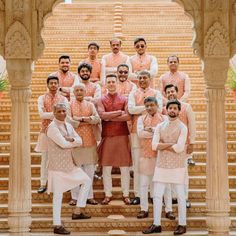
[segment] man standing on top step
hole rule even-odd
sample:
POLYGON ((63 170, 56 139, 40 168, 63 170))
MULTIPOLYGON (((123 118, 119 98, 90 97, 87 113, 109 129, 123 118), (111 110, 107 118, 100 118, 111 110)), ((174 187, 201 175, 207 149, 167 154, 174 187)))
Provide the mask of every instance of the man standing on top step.
POLYGON ((172 55, 167 58, 167 64, 169 68, 169 72, 167 72, 164 74, 160 76, 160 85, 162 94, 164 97, 164 101, 166 105, 168 99, 167 99, 164 88, 165 90, 166 85, 171 84, 172 84, 178 87, 178 100, 184 102, 186 102, 190 94, 190 80, 187 74, 183 72, 178 71, 179 63, 179 59, 176 55, 172 55))
POLYGON ((92 70, 92 66, 90 64, 86 63, 81 63, 78 67, 78 74, 80 78, 80 82, 85 85, 85 92, 84 100, 89 101, 95 104, 101 97, 101 88, 99 84, 93 83, 90 80, 92 70))
POLYGON ((156 57, 153 56, 146 53, 147 46, 146 41, 143 37, 137 37, 134 41, 134 47, 136 51, 136 55, 131 56, 130 59, 132 69, 131 73, 129 77, 131 80, 133 82, 137 84, 138 84, 138 76, 139 72, 144 71, 144 70, 149 72, 151 76, 152 82, 153 85, 153 80, 157 74, 158 72, 158 66, 156 57))
MULTIPOLYGON (((195 113, 192 109, 191 105, 188 103, 183 102, 179 101, 181 104, 181 111, 179 115, 179 119, 185 124, 188 129, 188 133, 186 145, 187 145, 186 162, 189 160, 190 159, 192 159, 193 146, 195 141, 196 131, 195 113)), ((165 88, 165 93, 168 100, 175 99, 179 98, 178 97, 178 87, 173 85, 174 84, 167 84, 165 88)), ((185 184, 185 188, 186 204, 187 208, 191 208, 191 204, 188 199, 188 188, 189 184, 188 173, 188 169, 187 162, 186 164, 186 169, 185 184)), ((166 208, 172 211, 172 202, 171 195, 169 191, 170 189, 168 188, 166 193, 165 196, 165 200, 166 208)), ((167 114, 167 112, 165 108, 163 110, 163 114, 167 114)))
POLYGON ((51 75, 56 76, 59 78, 59 90, 63 96, 65 96, 69 101, 70 99, 70 93, 74 92, 73 91, 72 87, 77 84, 79 83, 78 77, 74 74, 69 71, 70 70, 71 62, 70 57, 67 55, 63 55, 59 57, 59 70, 55 72, 51 73, 51 75))
POLYGON ((168 186, 168 185, 172 184, 176 191, 178 200, 178 218, 179 224, 175 231, 174 230, 174 235, 178 235, 186 233, 186 201, 184 191, 185 174, 186 158, 186 153, 185 146, 187 138, 187 127, 178 119, 179 113, 181 109, 181 103, 177 100, 171 100, 167 102, 166 108, 168 116, 168 120, 158 124, 156 128, 153 136, 152 145, 152 150, 157 152, 157 158, 155 170, 153 179, 154 185, 154 204, 153 208, 154 212, 154 221, 152 225, 147 229, 142 231, 144 234, 159 233, 162 231, 161 224, 161 220, 163 197, 165 190, 168 186))
POLYGON ((93 82, 100 82, 101 80, 101 63, 97 58, 98 53, 99 51, 99 47, 98 43, 94 42, 90 42, 88 45, 88 58, 87 58, 79 63, 79 66, 82 63, 87 63, 91 65, 92 67, 92 71, 90 77, 90 81, 93 82))
POLYGON ((76 187, 80 186, 80 191, 77 200, 76 208, 72 214, 72 220, 83 219, 88 219, 92 216, 85 214, 83 208, 85 208, 88 195, 89 191, 91 187, 91 180, 84 171, 80 168, 75 166, 73 159, 72 152, 73 148, 81 146, 82 142, 80 137, 69 123, 65 122, 67 110, 66 104, 62 103, 57 103, 53 108, 53 113, 55 117, 49 126, 47 131, 48 143, 48 193, 53 192, 53 216, 54 234, 70 234, 70 232, 65 229, 61 222, 61 210, 63 195, 63 193, 76 187))
POLYGON ((130 59, 129 61, 129 56, 120 51, 121 47, 121 40, 117 38, 115 38, 110 41, 110 47, 112 51, 111 53, 107 54, 102 57, 102 80, 103 86, 105 83, 106 79, 106 75, 112 73, 116 74, 118 65, 125 63, 126 64, 131 68, 130 59))
POLYGON ((36 152, 40 152, 42 153, 41 158, 40 183, 41 185, 39 189, 38 188, 38 193, 43 193, 45 192, 47 188, 46 186, 48 174, 47 168, 48 156, 47 143, 46 130, 48 126, 52 121, 54 117, 53 112, 53 106, 58 103, 61 102, 68 104, 68 100, 58 92, 59 85, 59 81, 58 77, 54 76, 49 76, 47 79, 47 85, 48 91, 46 94, 42 95, 38 98, 38 109, 39 115, 41 119, 41 128, 37 144, 35 150, 36 152))
POLYGON ((144 101, 146 97, 151 96, 156 98, 158 103, 158 112, 161 113, 162 111, 162 96, 160 92, 160 91, 151 88, 150 86, 151 80, 151 76, 149 72, 147 71, 141 71, 138 76, 138 82, 139 88, 130 94, 128 98, 128 109, 129 113, 133 115, 132 118, 132 128, 130 136, 131 138, 131 147, 133 163, 134 179, 134 191, 135 197, 132 201, 131 204, 135 205, 140 204, 139 181, 139 157, 140 148, 139 139, 137 135, 137 123, 138 117, 146 113, 146 110, 144 105, 144 101))
POLYGON ((129 170, 132 163, 129 139, 129 132, 127 124, 127 121, 131 119, 127 109, 127 97, 117 94, 117 76, 114 74, 108 74, 106 77, 106 85, 108 93, 101 98, 98 103, 98 112, 102 120, 102 139, 98 147, 99 160, 99 164, 103 167, 103 182, 105 194, 105 198, 102 202, 103 205, 107 205, 112 199, 112 178, 111 173, 112 167, 119 167, 121 172, 121 186, 123 194, 123 200, 126 205, 130 204, 129 194, 130 178, 129 170))

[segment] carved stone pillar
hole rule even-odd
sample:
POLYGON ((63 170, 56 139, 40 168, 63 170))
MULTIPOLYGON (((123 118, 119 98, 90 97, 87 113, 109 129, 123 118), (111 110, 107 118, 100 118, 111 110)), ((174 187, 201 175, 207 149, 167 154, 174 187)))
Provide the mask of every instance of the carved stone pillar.
POLYGON ((230 217, 229 219, 230 203, 229 192, 228 169, 226 138, 225 113, 225 90, 224 86, 226 79, 229 62, 229 57, 219 58, 208 58, 204 60, 204 74, 206 82, 207 114, 207 155, 206 178, 206 188, 207 218, 208 235, 221 236, 229 235, 230 217))
POLYGON ((114 37, 122 39, 123 38, 122 29, 122 10, 123 6, 121 5, 123 5, 122 0, 118 1, 116 1, 114 5, 114 37))
POLYGON ((11 86, 10 95, 12 104, 11 117, 11 134, 9 174, 9 183, 8 206, 9 215, 8 218, 9 231, 14 235, 28 235, 30 225, 31 225, 31 168, 30 145, 30 134, 29 111, 29 100, 31 96, 31 91, 30 87, 32 71, 31 70, 31 60, 25 59, 7 59, 7 69, 11 86))

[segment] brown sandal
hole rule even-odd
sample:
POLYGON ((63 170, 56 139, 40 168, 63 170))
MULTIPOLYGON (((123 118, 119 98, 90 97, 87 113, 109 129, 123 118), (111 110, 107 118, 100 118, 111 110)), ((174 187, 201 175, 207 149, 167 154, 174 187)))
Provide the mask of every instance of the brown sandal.
POLYGON ((126 205, 130 205, 131 203, 131 201, 129 197, 123 197, 123 201, 125 204, 126 205))
POLYGON ((69 202, 70 207, 71 206, 75 206, 77 204, 77 200, 73 199, 69 202))
POLYGON ((105 197, 103 201, 100 203, 103 205, 108 205, 109 203, 112 199, 112 197, 105 197))
POLYGON ((99 203, 94 199, 87 199, 87 204, 93 205, 97 205, 99 203))

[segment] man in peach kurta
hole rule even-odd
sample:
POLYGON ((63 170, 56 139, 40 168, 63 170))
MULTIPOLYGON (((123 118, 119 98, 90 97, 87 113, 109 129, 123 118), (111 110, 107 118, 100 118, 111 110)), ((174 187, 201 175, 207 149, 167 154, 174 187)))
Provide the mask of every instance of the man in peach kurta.
POLYGON ((68 105, 68 100, 58 92, 59 85, 59 81, 58 77, 54 76, 49 76, 47 79, 47 85, 48 91, 46 94, 42 95, 38 98, 38 110, 41 121, 41 128, 37 144, 35 150, 36 152, 40 152, 42 153, 41 158, 40 179, 40 183, 41 185, 39 189, 38 188, 38 193, 42 193, 46 191, 46 186, 48 174, 47 168, 46 168, 48 161, 48 153, 47 142, 46 131, 48 127, 49 123, 50 124, 54 117, 53 112, 53 106, 58 103, 64 103, 68 105))
POLYGON ((172 84, 178 87, 178 100, 182 102, 186 102, 190 94, 190 80, 187 74, 178 70, 179 64, 179 59, 177 56, 173 55, 167 58, 167 64, 169 68, 169 72, 167 72, 160 77, 160 85, 162 94, 164 97, 164 102, 166 103, 168 99, 167 98, 164 90, 167 84, 172 84))
POLYGON ((59 78, 59 89, 60 93, 64 96, 69 100, 70 100, 70 95, 73 91, 73 86, 79 83, 78 77, 70 71, 71 61, 69 56, 67 55, 63 55, 59 57, 59 70, 55 72, 51 73, 51 75, 56 76, 59 78))
POLYGON ((123 199, 124 203, 128 205, 130 204, 129 193, 130 178, 129 171, 130 167, 132 164, 131 154, 129 140, 129 132, 127 124, 127 121, 130 120, 130 116, 127 110, 127 97, 120 95, 118 95, 116 91, 117 81, 117 76, 114 74, 108 74, 106 80, 106 86, 109 92, 101 98, 98 103, 98 112, 102 120, 102 138, 101 142, 98 147, 99 160, 99 164, 103 167, 103 182, 105 194, 105 197, 101 204, 107 205, 111 201, 112 197, 112 180, 111 173, 112 167, 119 167, 121 172, 121 186, 123 194, 123 199))
POLYGON ((128 98, 128 110, 131 115, 132 113, 132 128, 130 136, 131 138, 131 146, 133 163, 134 179, 134 191, 135 197, 132 201, 132 205, 133 203, 135 205, 140 203, 139 184, 139 154, 140 148, 139 139, 137 135, 137 120, 139 116, 145 114, 146 110, 144 105, 144 101, 146 97, 151 96, 156 98, 158 103, 158 112, 161 113, 162 109, 162 97, 161 93, 157 90, 151 88, 150 86, 151 80, 151 76, 149 72, 145 71, 141 71, 138 76, 139 84, 139 88, 135 91, 131 93, 130 94, 128 98))
MULTIPOLYGON (((95 170, 95 166, 98 160, 96 148, 97 148, 97 142, 95 134, 95 129, 99 129, 98 125, 100 124, 100 118, 93 103, 88 101, 84 100, 85 93, 86 93, 84 84, 80 83, 74 87, 74 94, 75 98, 70 103, 70 108, 68 113, 69 115, 69 121, 73 126, 81 138, 82 140, 82 146, 73 150, 73 155, 75 163, 77 166, 81 167, 90 178, 93 184, 93 179, 95 170)), ((78 197, 80 191, 80 187, 76 187, 78 188, 71 190, 72 198, 72 202, 71 200, 70 205, 76 205, 76 201, 78 197)), ((94 200, 93 187, 92 185, 88 196, 87 204, 95 205, 98 203, 94 200)))
POLYGON ((55 117, 47 129, 48 145, 48 193, 53 192, 53 216, 54 234, 70 234, 70 232, 64 228, 61 222, 61 210, 63 195, 63 193, 68 191, 80 185, 80 193, 77 199, 77 204, 72 215, 72 220, 83 219, 88 219, 92 217, 83 212, 82 208, 85 208, 89 190, 91 186, 91 180, 87 175, 82 169, 75 166, 73 159, 72 152, 73 148, 81 146, 82 142, 80 137, 69 123, 65 122, 67 109, 66 105, 62 103, 59 103, 54 106, 53 111, 54 117, 55 117))
POLYGON ((146 41, 143 37, 139 37, 134 40, 134 47, 136 51, 136 54, 130 57, 130 61, 132 68, 132 70, 129 76, 130 79, 137 84, 138 84, 138 75, 140 71, 144 71, 145 70, 149 72, 152 80, 157 76, 158 70, 158 65, 156 57, 153 56, 146 53, 147 46, 146 41))
POLYGON ((153 187, 152 180, 154 172, 155 165, 157 153, 152 150, 151 144, 153 135, 155 128, 159 123, 163 122, 167 117, 162 115, 157 111, 158 105, 157 101, 155 97, 148 97, 144 99, 144 103, 147 113, 139 117, 137 123, 137 133, 140 140, 140 154, 139 163, 140 185, 140 204, 141 210, 136 217, 139 219, 148 217, 148 190, 150 187, 150 197, 153 198, 153 187))
MULTIPOLYGON (((179 119, 185 124, 188 129, 188 134, 187 141, 186 146, 187 144, 187 149, 186 162, 187 162, 187 160, 189 164, 194 165, 195 164, 193 160, 192 159, 193 146, 195 142, 196 132, 196 127, 195 114, 190 104, 184 102, 180 102, 181 104, 181 111, 179 115, 179 119)), ((178 95, 178 87, 171 84, 170 84, 165 87, 165 92, 168 99, 169 100, 173 99, 177 99, 178 95)), ((186 164, 186 172, 185 187, 185 191, 186 199, 187 205, 186 203, 187 208, 191 207, 191 204, 188 199, 188 188, 189 184, 188 173, 188 167, 187 163, 186 164)), ((165 194, 165 199, 166 207, 171 211, 172 207, 171 200, 171 195, 169 191, 170 191, 168 188, 165 194)), ((167 113, 166 109, 163 109, 163 114, 167 113)))
POLYGON ((86 63, 81 63, 78 67, 77 71, 80 78, 80 82, 84 84, 86 93, 84 97, 84 100, 89 101, 95 104, 101 97, 101 88, 99 84, 91 82, 90 79, 90 78, 92 71, 92 67, 90 64, 86 63))
POLYGON ((116 38, 115 38, 110 41, 111 53, 107 54, 102 57, 102 70, 101 74, 103 86, 105 83, 106 75, 111 73, 116 74, 117 69, 118 65, 125 63, 126 64, 131 68, 130 59, 129 61, 129 56, 120 51, 121 49, 121 40, 116 38))
POLYGON ((162 231, 161 226, 161 220, 162 208, 163 196, 166 188, 171 184, 175 189, 177 194, 178 202, 178 218, 179 224, 175 231, 174 230, 174 235, 178 235, 186 233, 186 201, 184 192, 185 172, 185 159, 186 155, 185 150, 185 145, 187 138, 187 127, 178 119, 179 113, 181 109, 181 103, 177 100, 169 100, 166 106, 168 116, 168 120, 158 124, 154 132, 152 143, 152 150, 158 152, 157 155, 156 167, 155 168, 153 180, 154 184, 154 208, 154 221, 152 225, 147 229, 143 231, 144 234, 159 233, 162 231))
POLYGON ((101 63, 97 58, 97 57, 99 50, 99 45, 95 42, 90 42, 88 45, 88 57, 84 60, 82 60, 79 64, 83 63, 87 63, 91 65, 92 65, 92 71, 90 77, 90 81, 93 82, 100 82, 101 76, 101 63))

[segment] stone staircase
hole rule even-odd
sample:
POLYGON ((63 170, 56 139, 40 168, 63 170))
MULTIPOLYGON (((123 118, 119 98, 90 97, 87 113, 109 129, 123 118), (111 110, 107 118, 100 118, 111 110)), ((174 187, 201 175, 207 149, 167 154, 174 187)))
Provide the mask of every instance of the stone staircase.
MULTIPOLYGON (((167 55, 176 54, 180 57, 180 70, 184 71, 190 75, 192 88, 189 101, 196 113, 197 123, 197 136, 194 155, 196 166, 189 168, 190 182, 189 198, 193 207, 187 210, 189 235, 207 235, 205 218, 206 208, 205 200, 206 190, 206 101, 204 95, 204 81, 199 59, 192 53, 191 42, 193 35, 191 28, 191 21, 177 4, 166 1, 150 1, 144 5, 139 1, 129 1, 123 3, 123 18, 122 31, 124 39, 122 44, 124 52, 130 55, 134 55, 133 42, 134 37, 142 35, 146 38, 149 52, 158 58, 159 68, 158 77, 167 70, 166 61, 167 55)), ((40 154, 33 151, 37 140, 40 125, 40 121, 37 110, 37 98, 46 91, 46 79, 49 73, 58 69, 58 58, 62 53, 70 54, 72 61, 71 71, 76 72, 79 61, 86 57, 88 42, 96 40, 101 46, 99 58, 109 51, 109 41, 113 36, 113 2, 102 0, 100 1, 76 1, 72 5, 62 4, 57 5, 52 16, 46 20, 43 35, 45 42, 45 48, 43 56, 35 63, 35 69, 32 80, 32 98, 30 104, 31 165, 32 181, 32 232, 45 232, 45 235, 49 235, 52 228, 52 195, 38 194, 36 190, 39 186, 40 166, 40 154)), ((65 226, 75 232, 80 232, 80 235, 106 235, 108 231, 114 229, 125 230, 128 235, 142 235, 140 231, 152 223, 152 209, 150 205, 151 217, 141 220, 137 220, 136 216, 139 210, 139 206, 126 206, 121 201, 120 176, 116 174, 113 178, 113 195, 115 200, 108 206, 88 206, 86 211, 92 215, 92 220, 72 221, 70 217, 73 209, 67 204, 71 198, 69 193, 64 193, 62 215, 65 222, 65 226), (107 216, 116 214, 123 215, 124 220, 116 220, 108 219, 107 216)), ((11 105, 9 96, 6 92, 1 100, 0 113, 0 232, 7 232, 7 212, 10 135, 11 105)), ((236 128, 236 105, 232 100, 229 92, 226 98, 226 118, 229 177, 231 206, 230 215, 232 219, 231 231, 236 230, 236 173, 235 169, 236 161, 236 136, 235 132, 236 128)), ((94 182, 95 196, 96 200, 102 200, 104 196, 102 181, 98 180, 94 182)), ((164 235, 169 235, 177 223, 163 218, 162 224, 165 231, 164 235)), ((178 210, 175 205, 174 211, 178 210)), ((133 193, 131 189, 131 198, 133 193)))

